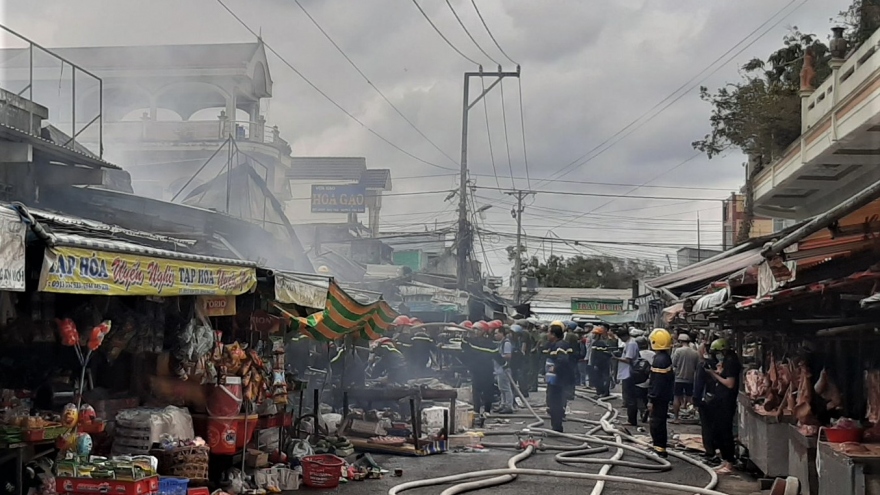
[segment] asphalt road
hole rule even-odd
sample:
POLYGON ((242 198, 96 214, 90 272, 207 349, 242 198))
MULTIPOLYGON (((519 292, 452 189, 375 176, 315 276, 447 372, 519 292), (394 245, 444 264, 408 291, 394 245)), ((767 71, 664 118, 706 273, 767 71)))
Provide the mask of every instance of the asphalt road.
MULTIPOLYGON (((348 495, 382 495, 395 485, 405 482, 488 469, 506 468, 508 459, 517 452, 513 449, 492 449, 483 453, 450 453, 420 458, 379 455, 372 456, 384 468, 392 472, 397 468, 403 469, 403 476, 399 478, 386 475, 382 480, 369 480, 344 484, 335 490, 310 490, 316 493, 336 493, 348 495)), ((595 482, 558 478, 522 476, 509 484, 473 493, 485 493, 493 495, 521 495, 542 493, 552 490, 552 495, 588 494, 595 482)), ((609 474, 704 487, 710 476, 700 468, 676 459, 670 458, 673 467, 671 471, 659 473, 624 467, 614 467, 609 474)), ((562 471, 599 473, 600 465, 563 465, 555 462, 553 452, 539 452, 517 466, 523 468, 562 471)), ((755 483, 742 477, 726 477, 717 489, 731 495, 755 495, 760 494, 755 483)), ((606 484, 604 495, 681 493, 621 484, 606 484)), ((597 420, 602 414, 602 408, 587 401, 577 399, 571 406, 573 416, 597 420)), ((406 491, 406 495, 438 495, 447 485, 406 491)), ((512 419, 509 425, 500 425, 496 428, 506 431, 525 427, 528 420, 512 419)), ((670 425, 670 433, 695 433, 696 426, 670 425)), ((581 433, 587 431, 587 425, 569 422, 565 426, 566 432, 581 433)), ((516 441, 515 436, 492 436, 490 442, 516 441)), ((623 459, 643 462, 645 458, 628 452, 623 459)), ((607 458, 614 454, 612 450, 593 456, 599 458, 607 458)), ((635 435, 646 433, 631 431, 635 435)), ((548 442, 562 443, 555 439, 548 442)))

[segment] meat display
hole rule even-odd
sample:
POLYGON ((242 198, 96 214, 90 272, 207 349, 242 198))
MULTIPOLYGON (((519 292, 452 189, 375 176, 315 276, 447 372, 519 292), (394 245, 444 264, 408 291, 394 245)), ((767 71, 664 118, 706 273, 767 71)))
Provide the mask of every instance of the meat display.
POLYGON ((880 423, 880 370, 874 369, 865 371, 865 394, 867 398, 867 410, 866 419, 871 423, 875 425, 880 423))
POLYGON ((842 396, 838 388, 830 379, 828 375, 827 370, 823 368, 821 372, 818 380, 814 388, 815 392, 826 401, 826 408, 830 411, 841 409, 843 405, 842 396))
POLYGON ((794 416, 798 421, 798 425, 815 426, 819 426, 820 424, 812 412, 811 405, 813 390, 811 383, 811 374, 807 366, 805 361, 801 361, 798 366, 797 372, 798 376, 798 385, 794 410, 794 416))
POLYGON ((755 400, 761 397, 766 393, 765 378, 764 374, 759 371, 761 370, 752 369, 745 373, 745 390, 750 399, 755 400))

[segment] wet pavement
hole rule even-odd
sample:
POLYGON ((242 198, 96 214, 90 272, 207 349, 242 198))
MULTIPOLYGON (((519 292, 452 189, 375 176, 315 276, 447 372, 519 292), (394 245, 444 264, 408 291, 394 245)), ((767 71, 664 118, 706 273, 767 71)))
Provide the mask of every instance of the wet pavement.
MULTIPOLYGON (((387 474, 382 480, 369 480, 344 484, 335 490, 310 490, 316 493, 336 493, 350 495, 384 495, 391 487, 405 482, 488 469, 500 469, 506 467, 508 459, 517 453, 515 449, 492 449, 482 453, 449 453, 419 458, 379 455, 372 456, 384 468, 392 472, 398 468, 403 470, 403 476, 399 478, 387 474)), ((588 494, 594 485, 593 481, 540 477, 521 476, 517 480, 502 486, 471 492, 498 495, 517 495, 536 494, 551 490, 553 495, 588 494)), ((634 468, 615 466, 609 474, 704 487, 709 480, 709 476, 703 469, 671 457, 672 471, 657 473, 634 468)), ((564 465, 555 461, 553 452, 540 452, 518 464, 520 468, 561 471, 597 473, 602 465, 564 465)), ((760 495, 757 483, 746 476, 725 476, 716 489, 730 495, 760 495)), ((637 493, 685 493, 629 485, 608 483, 603 491, 604 495, 617 495, 637 493)), ((572 416, 593 419, 601 417, 603 410, 593 403, 579 399, 571 404, 572 416)), ((437 495, 451 485, 444 485, 405 491, 409 495, 437 495)), ((682 433, 699 433, 699 427, 694 425, 670 425, 670 435, 682 433)), ((511 419, 510 424, 498 425, 498 429, 505 431, 523 428, 529 421, 525 419, 511 419)), ((588 426, 568 421, 565 425, 566 432, 575 433, 587 432, 588 426)), ((515 436, 492 436, 490 442, 515 442, 515 436)), ((643 462, 645 458, 628 452, 622 459, 643 462)), ((605 452, 592 456, 598 458, 609 458, 614 452, 605 452)), ((633 435, 646 435, 646 433, 630 430, 633 435)), ((561 443, 557 440, 550 441, 554 443, 561 443)))

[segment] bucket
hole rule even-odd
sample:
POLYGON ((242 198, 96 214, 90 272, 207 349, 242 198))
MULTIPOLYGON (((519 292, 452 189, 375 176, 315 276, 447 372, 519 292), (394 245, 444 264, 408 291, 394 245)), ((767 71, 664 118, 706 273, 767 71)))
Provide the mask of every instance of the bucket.
POLYGON ((230 376, 225 378, 225 383, 213 386, 210 391, 206 406, 207 410, 210 416, 227 417, 233 416, 239 413, 242 401, 242 382, 240 377, 234 377, 230 376))
POLYGON ((821 429, 825 434, 827 441, 831 443, 835 443, 860 442, 862 438, 863 430, 855 428, 853 429, 833 428, 823 428, 821 429))
POLYGON ((245 432, 245 416, 241 415, 226 417, 201 416, 193 415, 194 426, 197 434, 204 434, 211 453, 222 455, 233 455, 240 451, 251 440, 256 429, 259 417, 255 414, 247 417, 247 427, 245 432))

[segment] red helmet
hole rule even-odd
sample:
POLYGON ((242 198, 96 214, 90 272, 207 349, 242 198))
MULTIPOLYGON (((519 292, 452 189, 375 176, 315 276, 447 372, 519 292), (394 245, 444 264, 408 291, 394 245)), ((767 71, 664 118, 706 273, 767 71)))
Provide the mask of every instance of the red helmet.
POLYGON ((469 329, 473 327, 474 325, 474 323, 469 320, 465 320, 459 325, 461 326, 469 329))
POLYGON ((378 339, 372 340, 370 343, 370 351, 374 351, 378 348, 385 346, 391 347, 395 347, 392 339, 387 337, 383 337, 378 339))
POLYGON ((491 329, 488 323, 482 320, 479 321, 472 324, 472 328, 476 329, 477 330, 485 332, 491 329))
POLYGON ((404 315, 398 315, 393 321, 393 325, 398 326, 410 326, 412 325, 412 321, 408 316, 404 315))
POLYGON ((489 322, 490 328, 494 330, 502 328, 504 324, 501 320, 496 319, 489 322))

